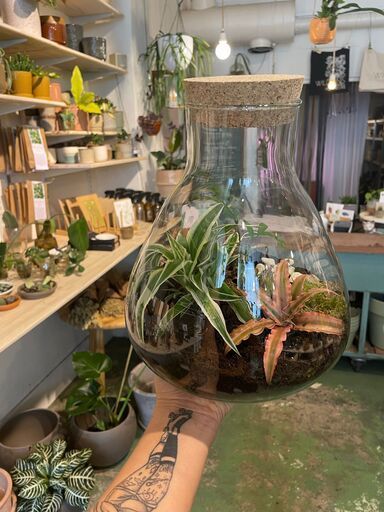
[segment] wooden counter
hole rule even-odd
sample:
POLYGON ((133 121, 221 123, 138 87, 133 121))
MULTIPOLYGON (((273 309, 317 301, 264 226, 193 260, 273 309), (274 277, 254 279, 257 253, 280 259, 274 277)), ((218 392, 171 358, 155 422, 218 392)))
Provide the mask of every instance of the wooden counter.
POLYGON ((384 235, 377 234, 355 233, 329 233, 331 241, 337 253, 349 253, 372 254, 384 254, 384 235))
MULTIPOLYGON (((139 229, 134 238, 130 240, 121 240, 121 245, 112 252, 94 251, 89 251, 84 262, 85 271, 81 274, 67 277, 60 275, 55 277, 58 287, 54 294, 44 299, 36 300, 22 300, 20 306, 13 310, 6 312, 0 312, 0 353, 54 313, 75 297, 108 271, 140 247, 147 237, 152 225, 145 223, 140 223, 139 229)), ((14 279, 14 283, 16 288, 22 281, 14 279)))

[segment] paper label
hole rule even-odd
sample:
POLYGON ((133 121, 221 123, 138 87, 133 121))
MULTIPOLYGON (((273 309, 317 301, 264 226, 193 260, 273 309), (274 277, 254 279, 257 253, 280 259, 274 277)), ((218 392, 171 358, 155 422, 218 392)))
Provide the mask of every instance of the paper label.
POLYGON ((114 202, 114 208, 115 212, 118 222, 119 228, 129 227, 133 226, 135 222, 134 212, 132 202, 130 198, 125 198, 127 199, 119 200, 114 202))
POLYGON ((34 181, 30 184, 32 184, 32 193, 34 210, 34 214, 35 220, 46 220, 48 216, 44 184, 41 182, 34 181))
POLYGON ((28 135, 30 140, 35 162, 35 170, 37 171, 48 170, 49 168, 47 153, 46 153, 42 138, 41 139, 41 134, 39 129, 29 128, 28 131, 28 135))

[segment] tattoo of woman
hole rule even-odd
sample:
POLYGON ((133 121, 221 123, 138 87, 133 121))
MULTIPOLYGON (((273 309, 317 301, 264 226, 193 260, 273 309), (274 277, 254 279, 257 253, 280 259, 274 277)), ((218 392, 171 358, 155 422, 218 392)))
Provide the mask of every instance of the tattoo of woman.
POLYGON ((153 449, 146 464, 134 472, 115 487, 105 499, 99 508, 100 512, 150 512, 155 511, 160 502, 166 495, 172 478, 172 476, 177 457, 178 438, 182 425, 192 417, 192 411, 184 409, 180 409, 176 412, 169 413, 168 422, 163 431, 160 441, 153 449))

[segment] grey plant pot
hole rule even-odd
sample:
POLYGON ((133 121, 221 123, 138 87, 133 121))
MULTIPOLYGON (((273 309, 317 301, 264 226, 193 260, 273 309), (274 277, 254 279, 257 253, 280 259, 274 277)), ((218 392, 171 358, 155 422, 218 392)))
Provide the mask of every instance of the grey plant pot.
POLYGON ((82 39, 81 44, 82 51, 86 54, 97 58, 106 61, 107 57, 107 40, 102 37, 86 37, 82 39))
POLYGON ((81 42, 83 38, 84 30, 83 31, 83 26, 78 24, 66 24, 66 31, 67 35, 66 46, 75 50, 80 51, 81 47, 81 42))
POLYGON ((92 448, 92 454, 90 462, 93 466, 100 468, 110 467, 116 464, 127 455, 135 438, 137 427, 136 420, 136 416, 133 409, 129 404, 129 411, 124 421, 116 427, 105 431, 95 432, 87 430, 93 423, 92 416, 88 414, 82 415, 72 419, 70 426, 73 444, 76 449, 92 448))
POLYGON ((46 409, 31 409, 18 414, 5 423, 0 430, 0 466, 9 471, 14 465, 18 458, 25 458, 31 453, 33 446, 37 443, 48 444, 58 436, 60 422, 60 418, 56 412, 46 409))
POLYGON ((152 417, 156 402, 156 394, 153 392, 148 392, 147 389, 153 387, 155 375, 144 363, 139 363, 130 373, 128 381, 129 386, 133 389, 133 393, 138 409, 138 423, 144 430, 148 425, 152 417))

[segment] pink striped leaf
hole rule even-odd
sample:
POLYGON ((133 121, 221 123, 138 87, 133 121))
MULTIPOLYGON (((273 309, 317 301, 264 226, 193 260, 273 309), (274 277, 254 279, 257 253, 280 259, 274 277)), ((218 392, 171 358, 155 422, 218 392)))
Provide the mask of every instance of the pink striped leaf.
POLYGON ((269 335, 266 340, 265 344, 265 348, 263 360, 265 377, 268 384, 271 384, 274 375, 278 360, 281 354, 283 349, 283 345, 286 340, 288 334, 291 330, 291 327, 274 327, 269 335))
POLYGON ((315 332, 341 336, 344 331, 344 324, 343 320, 327 314, 315 312, 304 312, 297 315, 292 319, 294 324, 293 329, 298 331, 315 332))

